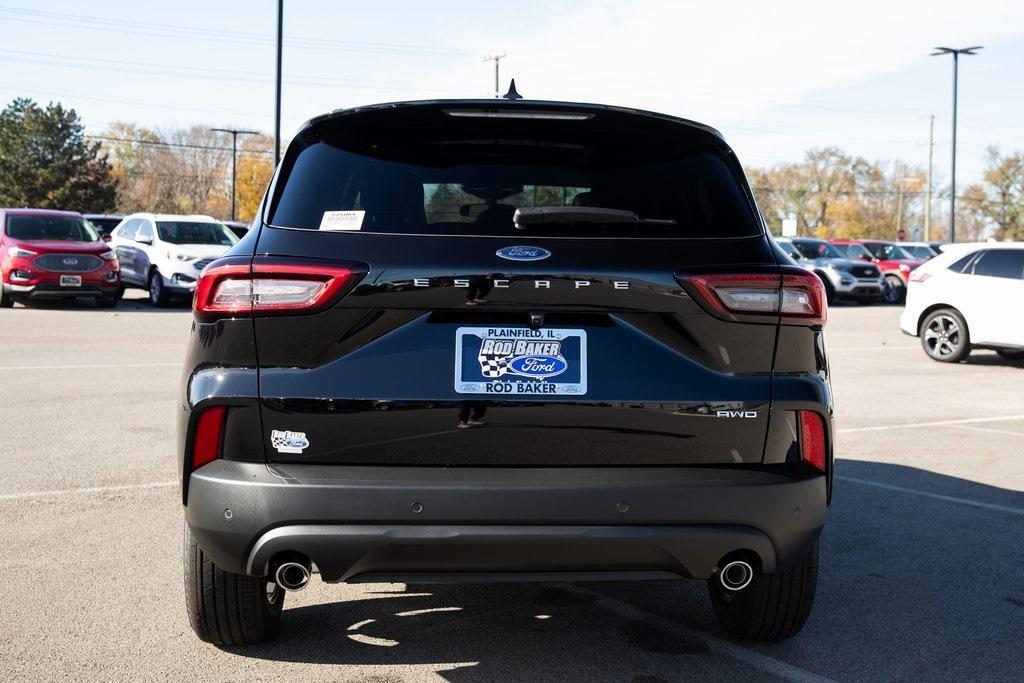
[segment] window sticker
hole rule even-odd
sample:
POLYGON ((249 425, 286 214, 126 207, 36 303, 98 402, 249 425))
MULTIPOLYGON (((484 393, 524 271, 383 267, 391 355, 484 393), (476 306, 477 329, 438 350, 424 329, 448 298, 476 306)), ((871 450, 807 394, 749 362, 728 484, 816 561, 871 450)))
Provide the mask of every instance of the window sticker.
POLYGON ((319 229, 323 231, 356 231, 361 230, 362 223, 366 212, 362 210, 350 210, 346 211, 324 211, 319 229))

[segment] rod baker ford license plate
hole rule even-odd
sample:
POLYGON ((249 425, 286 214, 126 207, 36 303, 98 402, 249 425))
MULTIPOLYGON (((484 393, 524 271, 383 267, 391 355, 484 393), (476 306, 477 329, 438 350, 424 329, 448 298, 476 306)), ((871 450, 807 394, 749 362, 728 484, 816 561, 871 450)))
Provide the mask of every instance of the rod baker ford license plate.
POLYGON ((456 330, 454 388, 457 393, 511 396, 560 395, 583 395, 587 392, 586 331, 579 329, 538 329, 514 327, 461 327, 456 330))

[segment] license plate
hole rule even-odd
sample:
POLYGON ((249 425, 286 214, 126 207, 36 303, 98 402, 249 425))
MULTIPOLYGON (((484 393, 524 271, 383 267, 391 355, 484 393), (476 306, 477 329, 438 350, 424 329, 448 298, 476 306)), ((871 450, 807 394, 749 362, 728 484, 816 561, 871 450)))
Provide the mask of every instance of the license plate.
POLYGON ((456 330, 454 388, 458 394, 479 394, 501 396, 583 395, 587 392, 586 331, 579 329, 538 329, 514 327, 461 327, 456 330))
POLYGON ((59 283, 61 287, 80 287, 82 283, 81 276, 77 275, 61 275, 59 283))

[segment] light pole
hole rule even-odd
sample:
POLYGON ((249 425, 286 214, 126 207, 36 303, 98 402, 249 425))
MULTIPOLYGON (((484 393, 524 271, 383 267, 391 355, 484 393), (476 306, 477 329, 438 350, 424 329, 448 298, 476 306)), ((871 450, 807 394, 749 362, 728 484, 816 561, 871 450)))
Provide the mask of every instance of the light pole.
POLYGON ((240 135, 255 135, 259 133, 255 131, 232 129, 212 128, 211 131, 230 133, 232 136, 232 161, 231 168, 232 172, 231 187, 231 220, 234 221, 236 217, 236 169, 237 137, 240 135))
POLYGON ((280 160, 281 132, 281 101, 282 79, 282 47, 283 25, 283 6, 284 0, 278 0, 277 7, 276 61, 275 109, 274 157, 274 161, 275 169, 280 160))
POLYGON ((505 53, 497 54, 491 56, 485 57, 483 61, 494 61, 495 65, 495 72, 494 95, 495 99, 500 98, 499 89, 499 66, 500 60, 506 57, 505 53))
POLYGON ((957 124, 958 82, 958 61, 959 55, 975 55, 977 50, 983 49, 981 45, 965 48, 936 47, 931 56, 935 56, 947 54, 953 54, 953 97, 952 120, 952 145, 950 215, 950 242, 956 242, 955 231, 956 177, 957 124))

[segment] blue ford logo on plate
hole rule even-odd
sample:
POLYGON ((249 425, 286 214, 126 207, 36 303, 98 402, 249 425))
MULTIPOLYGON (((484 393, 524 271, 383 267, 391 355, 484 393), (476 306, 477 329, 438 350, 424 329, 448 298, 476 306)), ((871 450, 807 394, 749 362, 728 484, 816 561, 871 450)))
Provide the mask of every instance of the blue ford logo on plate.
POLYGON ((530 355, 512 359, 508 363, 509 368, 516 374, 523 376, 541 379, 558 375, 564 372, 567 368, 567 362, 562 358, 557 356, 537 355, 530 355))
POLYGON ((496 255, 504 259, 516 261, 537 261, 542 260, 551 256, 551 252, 543 248, 532 246, 510 246, 497 250, 496 255))

